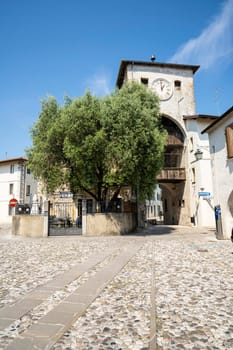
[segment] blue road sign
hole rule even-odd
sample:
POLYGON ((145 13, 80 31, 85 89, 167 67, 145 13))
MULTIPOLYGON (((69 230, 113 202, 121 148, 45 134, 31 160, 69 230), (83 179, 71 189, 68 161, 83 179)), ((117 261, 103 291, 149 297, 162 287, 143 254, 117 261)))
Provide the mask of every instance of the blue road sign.
POLYGON ((199 198, 201 196, 205 197, 209 197, 210 196, 210 192, 198 192, 199 198))

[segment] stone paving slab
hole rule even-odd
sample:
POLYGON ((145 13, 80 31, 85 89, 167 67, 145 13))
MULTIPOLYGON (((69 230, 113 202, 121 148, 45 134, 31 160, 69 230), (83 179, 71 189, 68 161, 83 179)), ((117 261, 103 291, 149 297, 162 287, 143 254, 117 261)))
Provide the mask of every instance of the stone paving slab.
POLYGON ((26 299, 22 300, 11 306, 7 306, 1 309, 0 310, 0 320, 4 319, 5 324, 4 328, 6 328, 7 318, 8 320, 8 327, 13 321, 18 319, 27 312, 35 307, 41 303, 41 299, 35 298, 37 299, 25 298, 26 299))
POLYGON ((10 349, 13 350, 38 350, 38 348, 39 346, 39 349, 45 347, 48 343, 48 339, 46 338, 39 338, 39 336, 36 340, 36 342, 34 342, 34 338, 22 338, 24 339, 19 338, 17 342, 12 343, 10 349))
MULTIPOLYGON (((71 323, 74 318, 80 315, 84 312, 87 307, 86 304, 85 304, 78 301, 72 303, 70 302, 63 302, 58 305, 55 309, 51 311, 39 320, 41 321, 38 324, 44 323, 47 324, 63 325, 64 326, 71 323)), ((90 301, 90 297, 87 301, 89 303, 90 301)))
POLYGON ((46 284, 39 287, 27 294, 24 298, 13 305, 6 306, 0 309, 0 330, 4 329, 8 326, 15 320, 19 319, 21 317, 29 311, 34 308, 50 295, 57 290, 66 287, 64 286, 76 279, 82 274, 97 264, 110 254, 119 249, 119 245, 117 243, 114 247, 110 247, 107 251, 98 252, 98 254, 92 256, 86 261, 74 267, 70 270, 58 275, 51 281, 46 284), (5 320, 1 322, 1 319, 5 320))
MULTIPOLYGON (((119 255, 115 258, 106 266, 98 272, 78 289, 78 293, 74 294, 74 300, 76 297, 76 302, 71 302, 66 299, 60 303, 56 307, 43 317, 35 324, 32 325, 27 331, 20 335, 20 338, 15 338, 11 344, 6 349, 10 350, 14 349, 19 340, 22 344, 25 340, 26 344, 31 338, 33 346, 34 347, 41 350, 50 348, 70 326, 85 310, 89 305, 100 293, 103 289, 131 258, 141 246, 144 243, 137 241, 133 241, 126 245, 123 245, 119 255), (43 342, 43 344, 38 344, 36 339, 47 339, 47 342, 43 342), (83 296, 85 296, 85 304, 80 302, 80 298, 83 302, 84 300, 83 296)), ((60 283, 55 282, 56 287, 61 287, 60 283)), ((97 259, 91 259, 92 262, 97 259)))
POLYGON ((151 287, 151 274, 153 263, 152 251, 153 249, 153 242, 147 242, 142 239, 143 245, 124 267, 109 283, 104 289, 90 305, 85 312, 70 328, 59 340, 52 349, 63 349, 71 347, 74 349, 129 349, 135 350, 148 349, 148 345, 154 334, 150 332, 151 316, 151 294, 151 287))

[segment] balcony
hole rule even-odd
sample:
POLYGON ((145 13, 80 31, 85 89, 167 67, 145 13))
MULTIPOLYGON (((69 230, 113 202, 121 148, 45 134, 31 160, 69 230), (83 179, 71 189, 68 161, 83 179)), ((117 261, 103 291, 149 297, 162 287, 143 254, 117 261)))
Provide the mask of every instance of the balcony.
POLYGON ((184 181, 186 180, 185 169, 186 168, 163 168, 161 172, 157 177, 157 181, 165 183, 166 182, 179 182, 184 181))

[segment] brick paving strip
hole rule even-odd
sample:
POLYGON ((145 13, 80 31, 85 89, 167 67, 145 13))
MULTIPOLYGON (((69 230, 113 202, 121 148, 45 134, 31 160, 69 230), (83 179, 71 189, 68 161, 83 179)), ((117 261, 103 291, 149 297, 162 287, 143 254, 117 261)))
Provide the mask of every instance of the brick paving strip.
POLYGON ((51 281, 44 285, 37 288, 14 305, 5 307, 0 310, 0 330, 4 329, 12 323, 37 306, 57 290, 63 288, 69 283, 100 262, 110 254, 114 253, 117 249, 121 248, 119 255, 114 258, 108 265, 104 267, 67 297, 62 301, 53 309, 44 316, 36 323, 32 324, 27 330, 18 336, 7 346, 6 350, 49 350, 61 337, 70 327, 85 311, 88 307, 108 284, 121 270, 143 245, 142 241, 136 240, 129 243, 113 247, 103 252, 99 252, 95 255, 91 257, 85 262, 74 267, 67 272, 57 276, 51 281))
POLYGON ((17 302, 12 305, 8 305, 0 309, 0 331, 4 330, 5 328, 9 327, 12 322, 20 318, 28 312, 37 306, 43 301, 56 291, 62 289, 67 285, 100 262, 116 250, 116 247, 101 253, 99 252, 95 255, 91 256, 88 260, 73 267, 70 270, 58 275, 54 279, 47 283, 43 285, 38 287, 31 292, 30 292, 21 300, 17 302))
POLYGON ((151 294, 151 311, 150 330, 150 337, 149 350, 156 350, 157 346, 157 337, 156 316, 156 294, 155 275, 155 242, 153 242, 152 248, 153 246, 152 255, 152 264, 151 268, 152 272, 151 294))

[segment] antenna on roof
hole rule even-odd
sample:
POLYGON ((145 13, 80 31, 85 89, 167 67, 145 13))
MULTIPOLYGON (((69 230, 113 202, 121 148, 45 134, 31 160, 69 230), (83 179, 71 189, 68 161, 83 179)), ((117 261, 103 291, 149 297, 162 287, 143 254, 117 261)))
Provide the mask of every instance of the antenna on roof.
POLYGON ((152 54, 151 59, 152 62, 154 62, 156 58, 155 55, 152 54))

